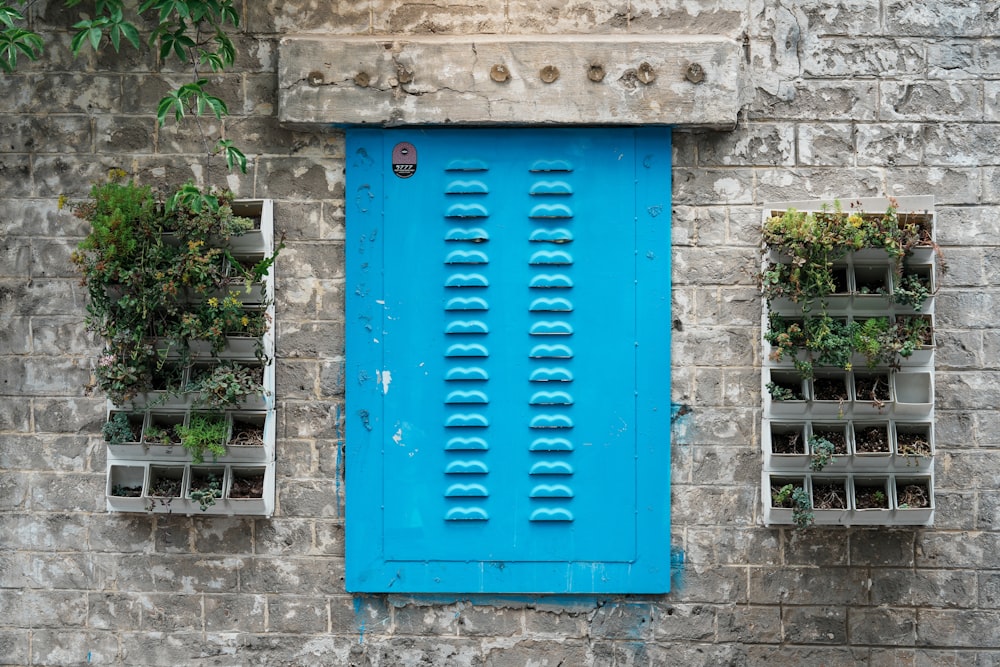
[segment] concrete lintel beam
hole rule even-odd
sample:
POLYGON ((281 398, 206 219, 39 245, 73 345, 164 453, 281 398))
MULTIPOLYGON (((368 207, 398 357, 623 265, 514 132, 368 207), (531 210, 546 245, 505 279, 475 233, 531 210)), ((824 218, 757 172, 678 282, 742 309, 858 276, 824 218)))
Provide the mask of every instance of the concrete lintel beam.
POLYGON ((615 36, 476 36, 440 37, 394 36, 350 37, 289 37, 282 40, 279 51, 280 121, 294 125, 359 125, 390 126, 414 124, 536 124, 661 125, 734 128, 740 103, 741 44, 729 38, 698 36, 627 35, 615 36))

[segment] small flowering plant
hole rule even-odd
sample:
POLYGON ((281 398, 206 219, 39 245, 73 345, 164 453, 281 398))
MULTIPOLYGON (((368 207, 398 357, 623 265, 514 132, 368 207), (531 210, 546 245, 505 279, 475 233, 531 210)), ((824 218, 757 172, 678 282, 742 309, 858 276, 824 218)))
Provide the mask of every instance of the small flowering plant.
POLYGON ((254 220, 233 214, 231 192, 213 192, 196 197, 190 194, 198 189, 188 185, 179 191, 188 195, 163 198, 147 186, 138 185, 119 170, 112 170, 107 181, 93 186, 88 200, 72 205, 73 213, 90 224, 90 230, 71 257, 88 292, 87 328, 105 341, 105 349, 95 366, 94 385, 120 405, 151 389, 155 372, 168 356, 189 365, 191 342, 208 341, 213 354, 218 355, 226 346, 226 335, 239 330, 262 336, 269 324, 259 311, 245 308, 236 294, 223 295, 234 280, 243 281, 266 275, 278 251, 264 258, 235 257, 227 247, 228 240, 255 228, 254 220))

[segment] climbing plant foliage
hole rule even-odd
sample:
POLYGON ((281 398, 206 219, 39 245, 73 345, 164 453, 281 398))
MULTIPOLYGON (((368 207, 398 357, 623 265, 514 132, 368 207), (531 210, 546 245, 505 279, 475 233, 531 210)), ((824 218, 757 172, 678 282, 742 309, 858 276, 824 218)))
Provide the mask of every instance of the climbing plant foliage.
MULTIPOLYGON (((189 116, 199 117, 209 113, 220 120, 229 114, 225 100, 211 93, 204 71, 221 72, 235 63, 236 51, 230 32, 239 29, 240 15, 232 0, 95 0, 86 3, 81 0, 64 0, 65 7, 78 10, 80 20, 72 24, 71 50, 75 57, 88 48, 95 51, 110 48, 117 52, 127 45, 139 50, 146 43, 164 63, 173 59, 188 67, 193 76, 190 81, 167 93, 157 104, 156 117, 162 127, 171 116, 178 122, 189 116)), ((38 0, 0 0, 0 71, 13 73, 24 59, 37 60, 42 56, 44 43, 41 35, 30 28, 28 17, 31 7, 38 0)), ((246 173, 246 156, 229 140, 221 137, 208 152, 223 155, 230 170, 236 167, 246 173)))

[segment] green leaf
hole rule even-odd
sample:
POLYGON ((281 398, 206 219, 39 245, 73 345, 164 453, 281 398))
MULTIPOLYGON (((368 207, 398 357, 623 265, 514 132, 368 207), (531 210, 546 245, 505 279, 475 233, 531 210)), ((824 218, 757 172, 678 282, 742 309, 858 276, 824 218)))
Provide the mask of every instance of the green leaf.
POLYGON ((0 24, 6 25, 6 26, 11 28, 15 27, 15 21, 19 21, 24 20, 24 16, 11 6, 4 5, 0 5, 0 24))
POLYGON ((220 98, 204 94, 202 98, 204 101, 212 110, 217 119, 221 119, 223 115, 228 115, 228 108, 224 101, 220 98))
POLYGON ((20 28, 8 28, 0 32, 0 69, 9 73, 13 72, 16 68, 18 52, 33 60, 37 60, 43 48, 42 38, 36 33, 20 28))
POLYGON ((227 166, 232 171, 234 164, 238 165, 242 173, 246 174, 247 168, 247 159, 244 153, 233 145, 232 140, 220 139, 217 144, 216 150, 223 153, 226 160, 227 166))
POLYGON ((175 115, 175 120, 180 121, 184 116, 184 106, 182 97, 178 91, 173 91, 159 101, 157 109, 157 119, 160 126, 165 125, 166 116, 173 108, 175 115))

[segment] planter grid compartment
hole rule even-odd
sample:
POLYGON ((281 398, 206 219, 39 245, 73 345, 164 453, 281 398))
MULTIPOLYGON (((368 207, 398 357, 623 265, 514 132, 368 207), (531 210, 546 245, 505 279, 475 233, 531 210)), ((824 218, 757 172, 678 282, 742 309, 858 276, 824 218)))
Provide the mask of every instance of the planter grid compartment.
POLYGON ((796 524, 794 510, 790 507, 775 507, 771 490, 789 484, 804 489, 809 499, 808 512, 812 514, 815 526, 928 526, 933 524, 934 510, 934 477, 932 469, 922 473, 910 472, 819 473, 773 472, 764 471, 762 478, 764 523, 769 526, 796 524), (858 496, 866 487, 884 489, 884 508, 859 508, 858 496), (820 497, 829 494, 819 494, 816 490, 832 488, 842 490, 843 507, 818 507, 820 497))
MULTIPOLYGON (((229 362, 261 367, 261 393, 235 406, 213 409, 199 404, 202 397, 153 390, 141 395, 127 405, 116 405, 108 401, 107 412, 109 421, 117 412, 125 414, 137 441, 108 445, 106 499, 107 511, 168 513, 192 515, 237 515, 270 516, 274 513, 275 483, 275 436, 276 432, 274 346, 274 265, 261 282, 249 285, 234 283, 212 295, 222 298, 230 293, 248 308, 260 311, 270 324, 263 337, 227 336, 226 346, 216 355, 205 341, 190 341, 191 364, 170 380, 171 386, 187 386, 196 365, 229 362), (142 442, 151 429, 158 427, 170 433, 175 425, 188 425, 193 413, 219 413, 226 423, 226 454, 215 458, 207 451, 203 464, 194 464, 190 453, 178 442, 163 444, 142 442), (220 497, 206 506, 190 497, 191 485, 206 470, 221 475, 220 497), (177 495, 160 497, 157 492, 172 486, 180 486, 177 495), (237 497, 246 492, 259 493, 259 497, 237 497), (249 434, 259 430, 262 443, 256 444, 257 436, 249 434)), ((255 261, 272 253, 274 248, 273 209, 271 200, 234 201, 233 209, 236 214, 260 219, 260 228, 229 240, 227 245, 234 257, 255 261)), ((178 350, 168 350, 162 343, 156 346, 168 363, 179 358, 178 350)))
MULTIPOLYGON (((825 314, 840 321, 861 323, 873 317, 887 317, 891 326, 907 326, 907 317, 927 319, 928 339, 907 356, 870 368, 864 355, 851 355, 850 369, 813 363, 813 378, 803 378, 795 366, 810 357, 801 350, 776 361, 771 355, 776 349, 764 339, 762 378, 763 418, 761 443, 763 456, 762 485, 763 520, 766 526, 796 525, 792 508, 772 505, 771 485, 802 487, 813 504, 817 490, 832 484, 843 488, 844 507, 825 508, 809 507, 814 525, 839 526, 924 526, 934 524, 934 349, 933 345, 934 293, 937 286, 937 257, 934 248, 917 246, 904 258, 902 277, 893 272, 894 262, 883 249, 863 249, 835 261, 833 269, 834 292, 825 299, 825 314), (809 441, 816 436, 842 433, 847 454, 838 453, 819 470, 813 468, 809 441), (869 429, 884 430, 888 449, 883 452, 863 452, 864 444, 875 433, 869 429), (922 288, 930 293, 918 309, 907 303, 907 291, 922 288), (775 400, 767 388, 772 384, 792 391, 792 400, 775 400), (835 391, 836 398, 823 400, 826 391, 835 391)), ((771 313, 779 315, 784 323, 804 322, 802 305, 785 298, 763 299, 762 333, 768 333, 771 313)), ((898 216, 918 215, 928 223, 934 239, 933 197, 898 198, 898 216)), ((822 201, 802 201, 766 205, 763 221, 790 208, 811 213, 821 210, 822 201)), ((883 213, 890 203, 884 199, 865 199, 860 202, 865 213, 883 213)), ((792 259, 771 249, 765 254, 763 268, 792 259)), ((833 444, 841 449, 839 435, 833 444)))
POLYGON ((106 494, 107 511, 168 513, 192 516, 205 515, 250 515, 271 517, 274 511, 275 479, 275 463, 244 463, 195 465, 190 463, 117 460, 109 464, 106 494), (191 498, 191 492, 198 484, 199 478, 209 473, 217 475, 219 479, 219 495, 211 505, 191 498))

